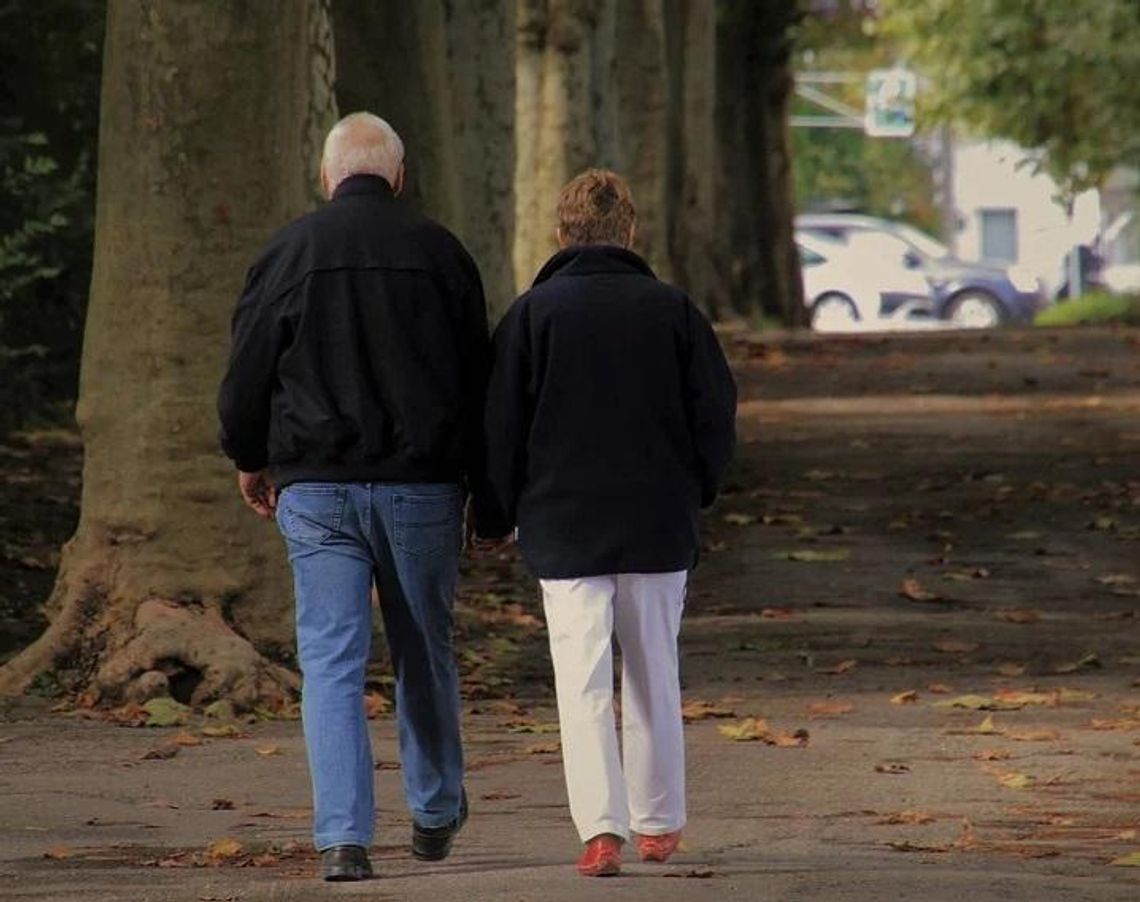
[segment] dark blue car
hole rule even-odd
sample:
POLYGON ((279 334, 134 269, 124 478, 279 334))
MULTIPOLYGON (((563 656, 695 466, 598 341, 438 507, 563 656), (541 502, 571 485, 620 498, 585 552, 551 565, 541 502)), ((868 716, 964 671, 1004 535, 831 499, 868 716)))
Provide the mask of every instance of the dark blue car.
POLYGON ((1020 268, 968 262, 955 258, 944 245, 910 225, 863 215, 834 213, 830 214, 804 214, 796 218, 795 226, 797 230, 841 241, 854 232, 884 235, 884 253, 899 253, 907 267, 921 271, 930 286, 933 303, 931 315, 964 328, 985 328, 1007 323, 1030 323, 1038 311, 1048 304, 1048 299, 1039 278, 1020 268))

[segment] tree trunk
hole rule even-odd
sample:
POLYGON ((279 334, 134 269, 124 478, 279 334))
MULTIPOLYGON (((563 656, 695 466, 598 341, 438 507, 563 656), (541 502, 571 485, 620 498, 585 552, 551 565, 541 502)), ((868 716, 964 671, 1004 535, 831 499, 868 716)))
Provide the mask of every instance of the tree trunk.
POLYGON ((793 327, 805 322, 798 260, 793 241, 793 205, 788 128, 788 108, 792 85, 790 64, 791 28, 796 19, 795 0, 773 0, 760 4, 745 0, 721 0, 717 29, 716 131, 720 154, 718 204, 719 236, 726 246, 729 284, 728 301, 740 315, 768 314, 793 327))
POLYGON ((85 446, 81 522, 67 546, 48 612, 52 624, 40 639, 0 670, 0 694, 20 693, 43 675, 94 703, 168 689, 181 701, 197 703, 224 696, 240 707, 282 701, 295 686, 295 676, 268 658, 286 656, 292 645, 288 571, 275 530, 242 508, 232 468, 217 451, 214 401, 228 346, 228 326, 243 273, 269 232, 310 206, 322 133, 331 122, 331 41, 325 4, 314 0, 269 4, 253 0, 185 0, 176 4, 139 0, 112 0, 108 6, 100 132, 95 258, 77 414, 85 446))
POLYGON ((668 91, 664 222, 673 278, 701 306, 714 316, 720 315, 727 299, 723 242, 719 240, 717 213, 719 157, 715 131, 716 63, 716 25, 706 0, 665 0, 668 91))
POLYGON ((332 0, 337 63, 336 93, 342 111, 368 110, 387 119, 404 139, 407 158, 407 192, 411 202, 455 232, 479 264, 491 310, 501 312, 515 296, 511 257, 515 212, 513 182, 515 171, 514 109, 514 0, 426 0, 422 2, 332 0))
POLYGON ((517 127, 515 276, 518 287, 528 287, 538 269, 555 250, 556 208, 559 191, 568 179, 587 166, 614 165, 617 135, 611 85, 617 0, 518 0, 516 123, 517 127))

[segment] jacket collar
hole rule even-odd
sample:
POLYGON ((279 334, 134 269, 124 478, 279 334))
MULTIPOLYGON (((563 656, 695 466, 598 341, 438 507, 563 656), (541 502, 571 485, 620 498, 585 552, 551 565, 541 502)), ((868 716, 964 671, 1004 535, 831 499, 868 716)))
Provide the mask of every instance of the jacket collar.
POLYGON ((347 196, 367 194, 380 196, 390 199, 395 196, 392 188, 386 179, 380 176, 369 174, 355 174, 347 177, 340 182, 333 194, 333 200, 347 196))
POLYGON ((641 257, 632 251, 615 245, 596 244, 572 246, 559 251, 544 264, 534 280, 535 286, 557 275, 575 276, 596 274, 605 272, 618 273, 638 273, 655 278, 653 271, 641 257))

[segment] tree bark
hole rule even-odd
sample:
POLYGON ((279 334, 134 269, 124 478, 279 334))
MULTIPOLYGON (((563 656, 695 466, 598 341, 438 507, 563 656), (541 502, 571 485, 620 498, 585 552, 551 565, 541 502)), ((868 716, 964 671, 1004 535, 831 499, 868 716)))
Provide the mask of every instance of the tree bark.
POLYGON ((479 263, 491 311, 501 313, 515 296, 511 257, 515 210, 513 182, 515 173, 514 107, 514 0, 426 0, 422 2, 332 0, 337 62, 336 95, 342 111, 368 110, 387 119, 406 142, 408 195, 413 204, 454 231, 479 263))
POLYGON ((725 243, 729 283, 728 302, 737 313, 750 316, 761 313, 778 318, 788 326, 798 326, 805 322, 798 258, 793 241, 794 208, 788 128, 788 112, 793 80, 790 66, 792 26, 797 17, 795 0, 773 0, 759 4, 746 0, 720 0, 717 34, 716 132, 720 156, 718 202, 718 237, 725 243))
POLYGON ((331 120, 331 42, 325 3, 312 0, 268 4, 252 0, 185 0, 177 5, 149 0, 111 0, 108 6, 100 130, 95 259, 77 413, 85 447, 81 519, 76 535, 65 547, 57 584, 47 607, 51 625, 40 639, 0 670, 0 694, 21 693, 45 673, 69 691, 84 691, 88 702, 121 700, 142 685, 167 687, 182 701, 197 703, 224 696, 240 707, 283 701, 296 685, 292 673, 269 659, 287 657, 292 646, 288 571, 275 530, 242 508, 232 468, 217 451, 214 401, 227 350, 229 322, 245 268, 271 230, 304 211, 311 203, 321 137, 331 120))
POLYGON ((530 284, 537 270, 555 250, 556 208, 559 191, 566 181, 585 167, 615 165, 617 132, 611 87, 616 0, 518 0, 516 124, 517 129, 515 274, 516 284, 522 289, 530 284))
POLYGON ((719 155, 715 129, 716 67, 716 23, 706 0, 665 0, 668 90, 664 222, 673 278, 697 303, 715 317, 722 313, 727 299, 723 242, 719 240, 717 212, 719 155))

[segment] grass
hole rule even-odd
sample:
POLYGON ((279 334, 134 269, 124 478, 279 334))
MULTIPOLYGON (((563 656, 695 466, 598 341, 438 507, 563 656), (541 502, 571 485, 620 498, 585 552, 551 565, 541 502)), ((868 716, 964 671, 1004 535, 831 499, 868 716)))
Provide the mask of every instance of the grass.
POLYGON ((1109 324, 1115 323, 1129 325, 1140 326, 1140 295, 1116 295, 1100 292, 1095 292, 1070 301, 1063 301, 1039 313, 1034 321, 1037 326, 1062 326, 1109 324))

